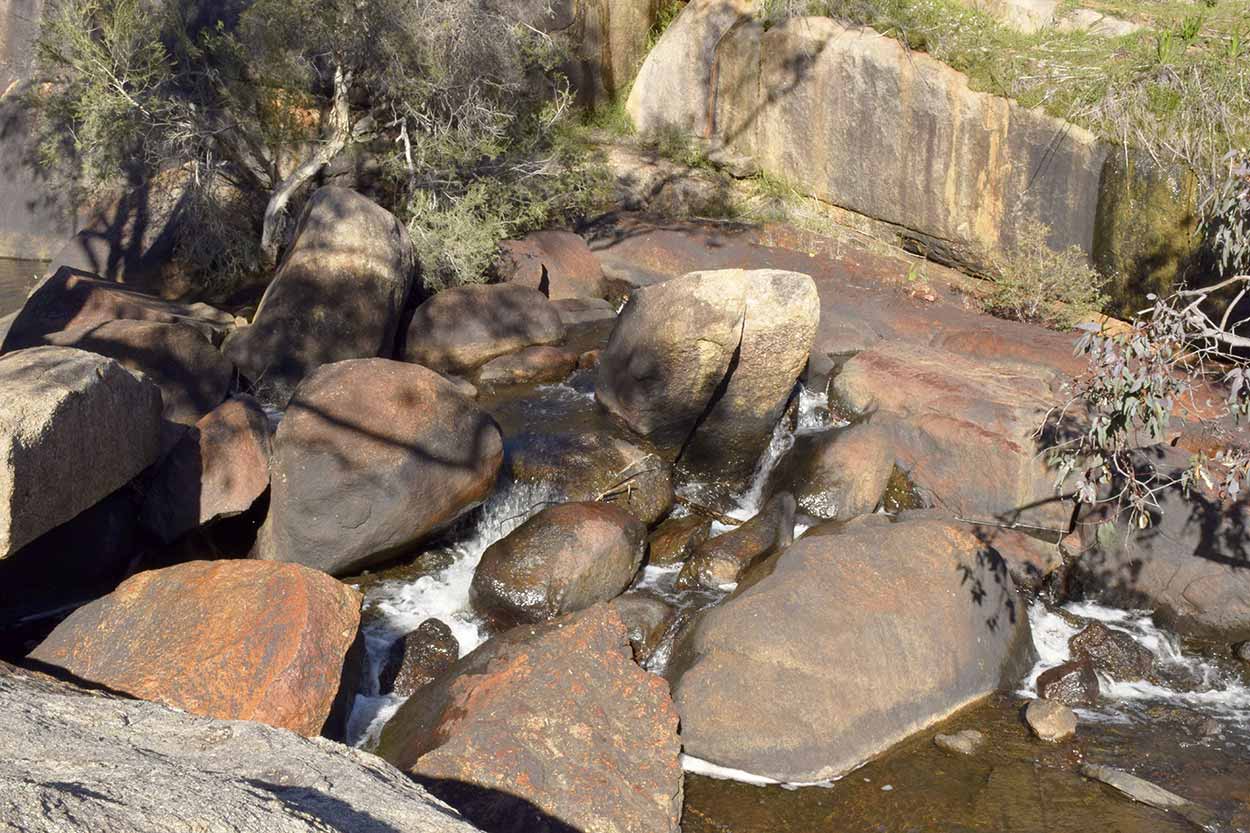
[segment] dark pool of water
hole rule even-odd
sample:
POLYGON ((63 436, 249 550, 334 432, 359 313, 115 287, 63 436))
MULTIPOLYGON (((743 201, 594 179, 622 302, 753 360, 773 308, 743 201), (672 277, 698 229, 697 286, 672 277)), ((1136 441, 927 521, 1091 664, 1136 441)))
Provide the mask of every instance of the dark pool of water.
POLYGON ((21 307, 27 295, 47 265, 47 261, 37 261, 0 258, 0 317, 7 315, 21 307))

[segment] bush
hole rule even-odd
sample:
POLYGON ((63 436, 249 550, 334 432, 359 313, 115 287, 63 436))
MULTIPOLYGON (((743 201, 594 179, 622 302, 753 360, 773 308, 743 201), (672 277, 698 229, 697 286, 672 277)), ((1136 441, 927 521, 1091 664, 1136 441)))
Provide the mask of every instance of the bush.
POLYGON ((1101 311, 1108 298, 1101 291, 1106 280, 1090 266, 1087 255, 1076 245, 1056 253, 1048 244, 1051 229, 1043 223, 1033 222, 1024 226, 1015 245, 1006 254, 990 258, 993 288, 983 301, 986 311, 998 316, 1033 322, 1068 330, 1101 311))

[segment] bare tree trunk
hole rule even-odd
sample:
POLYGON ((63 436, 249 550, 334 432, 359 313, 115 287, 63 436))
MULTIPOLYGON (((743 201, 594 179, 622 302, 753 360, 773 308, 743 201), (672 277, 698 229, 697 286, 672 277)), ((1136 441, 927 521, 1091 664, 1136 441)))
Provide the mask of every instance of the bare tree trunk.
POLYGON ((352 77, 339 66, 335 68, 333 105, 329 117, 329 135, 313 154, 274 188, 264 214, 261 245, 262 255, 269 264, 276 264, 279 244, 280 222, 291 199, 295 193, 343 150, 351 136, 348 94, 352 77))

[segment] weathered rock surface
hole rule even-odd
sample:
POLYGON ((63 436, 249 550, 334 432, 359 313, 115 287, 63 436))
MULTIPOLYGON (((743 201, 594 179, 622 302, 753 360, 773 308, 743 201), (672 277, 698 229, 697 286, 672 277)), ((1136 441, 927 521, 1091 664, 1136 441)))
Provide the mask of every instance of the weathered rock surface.
POLYGON ((1061 703, 1044 699, 1039 699, 1030 702, 1025 711, 1025 720, 1029 727, 1039 739, 1049 742, 1057 742, 1072 737, 1075 733, 1077 722, 1076 716, 1069 707, 1061 703))
POLYGON ((1071 707, 1096 705, 1099 697, 1100 685, 1092 664, 1087 657, 1078 660, 1067 662, 1049 669, 1039 676, 1036 683, 1037 693, 1043 699, 1064 704, 1071 707))
POLYGON ((967 528, 942 521, 905 519, 892 523, 872 515, 844 527, 811 530, 777 557, 771 574, 696 618, 679 637, 669 668, 686 753, 712 762, 784 781, 812 781, 839 776, 894 743, 1005 684, 1013 684, 1033 660, 1027 618, 1006 571, 998 568, 967 528))
POLYGON ((0 414, 0 558, 7 557, 42 534, 67 521, 134 478, 155 459, 159 451, 161 396, 157 386, 138 378, 114 360, 71 348, 39 347, 0 356, 0 399, 6 403, 0 414))
POLYGON ((793 540, 795 512, 795 500, 789 493, 782 493, 773 497, 757 515, 737 528, 702 543, 683 567, 677 579, 677 588, 682 589, 700 588, 713 591, 731 588, 752 565, 791 544, 793 540))
POLYGON ((688 515, 681 517, 671 517, 660 524, 648 538, 648 563, 655 566, 667 566, 687 560, 703 542, 709 538, 711 522, 708 518, 697 515, 688 515))
POLYGON ((550 230, 532 233, 518 240, 504 241, 501 247, 503 253, 498 268, 499 276, 503 281, 521 284, 538 290, 551 299, 594 298, 607 298, 607 287, 600 264, 591 252, 584 239, 573 232, 550 230))
POLYGON ((48 334, 44 339, 47 344, 81 349, 114 359, 129 370, 140 372, 161 389, 164 419, 182 425, 193 425, 225 399, 233 380, 234 366, 201 333, 186 325, 119 319, 87 327, 48 334))
POLYGON ((479 384, 514 384, 558 382, 567 378, 577 366, 579 354, 557 347, 544 345, 525 348, 517 352, 492 359, 477 370, 476 377, 479 384))
POLYGON ((379 674, 379 685, 382 692, 408 696, 435 679, 459 659, 459 643, 449 627, 439 619, 432 618, 424 621, 414 630, 396 640, 391 647, 384 665, 379 674))
POLYGON ((191 431, 184 435, 152 471, 145 484, 142 518, 144 526, 168 544, 185 532, 215 520, 240 514, 248 510, 269 486, 270 433, 267 416, 254 399, 241 395, 223 403, 199 420, 191 431))
POLYGON ((384 728, 378 750, 383 757, 414 776, 485 829, 516 831, 585 831, 659 833, 678 830, 682 797, 682 776, 676 714, 663 679, 645 673, 634 663, 624 625, 612 606, 602 605, 545 624, 514 629, 488 641, 406 702, 384 728))
POLYGON ((255 722, 221 720, 187 714, 162 705, 88 692, 34 673, 0 663, 0 756, 5 762, 0 781, 0 827, 31 833, 250 833, 323 833, 329 829, 359 833, 473 833, 474 828, 402 773, 373 755, 320 738, 310 739, 255 722))
POLYGON ((526 431, 506 439, 506 466, 517 482, 544 484, 565 501, 605 501, 628 511, 647 524, 655 522, 672 506, 674 498, 671 465, 656 452, 606 432, 557 432, 526 431))
POLYGON ((1069 640, 1069 653, 1075 658, 1088 660, 1095 668, 1104 672, 1117 680, 1129 681, 1148 678, 1153 666, 1153 656, 1149 650, 1137 642, 1131 635, 1108 627, 1103 623, 1095 621, 1069 640))
POLYGON ((264 295, 250 325, 234 334, 225 344, 225 352, 253 384, 253 391, 263 400, 285 405, 299 381, 319 366, 348 359, 393 356, 401 313, 411 288, 416 258, 406 228, 389 212, 354 191, 336 187, 324 187, 315 192, 306 204, 290 248, 264 295))
POLYGON ((814 283, 807 275, 774 270, 726 270, 691 274, 636 291, 622 311, 598 366, 595 391, 598 402, 636 432, 653 440, 677 460, 679 467, 696 479, 714 476, 739 486, 750 477, 807 359, 819 320, 819 303, 814 283))
POLYGON ((493 487, 503 456, 502 439, 494 421, 441 375, 423 367, 384 359, 357 359, 326 365, 313 372, 298 388, 272 441, 270 512, 259 533, 253 555, 260 558, 301 563, 337 575, 347 575, 392 556, 442 528, 485 499, 493 487))
POLYGON ((460 373, 478 367, 493 358, 531 346, 557 344, 565 338, 565 328, 555 307, 540 291, 518 284, 459 286, 439 292, 416 308, 407 330, 403 359, 445 372, 460 373))
MULTIPOLYGON (((1250 541, 1244 533, 1250 520, 1250 505, 1245 500, 1227 505, 1201 489, 1191 489, 1187 497, 1177 488, 1156 495, 1161 511, 1154 513, 1151 525, 1142 530, 1131 525, 1126 517, 1115 517, 1111 507, 1078 521, 1084 553, 1074 566, 1075 575, 1086 590, 1109 604, 1153 610, 1162 623, 1182 633, 1234 642, 1250 637, 1250 541)), ((1161 446, 1143 450, 1139 456, 1140 465, 1155 468, 1163 478, 1178 476, 1188 463, 1189 455, 1178 449, 1161 446)))
POLYGON ((70 330, 82 330, 117 320, 131 320, 170 324, 181 323, 196 330, 216 345, 234 326, 233 316, 204 304, 178 304, 140 293, 74 268, 63 267, 43 280, 32 292, 12 323, 0 351, 6 353, 18 349, 46 344, 49 334, 70 330))
POLYGON ((342 735, 358 672, 359 648, 355 648, 360 621, 361 595, 327 576, 300 566, 241 560, 196 561, 133 575, 111 593, 74 611, 30 655, 29 660, 66 671, 79 679, 112 691, 213 717, 253 720, 311 736, 323 733, 333 737, 342 735))
POLYGON ((553 301, 562 322, 568 327, 573 327, 579 325, 594 324, 614 319, 616 315, 616 306, 609 301, 596 298, 568 298, 553 301))
POLYGON ((542 622, 610 600, 625 590, 641 566, 645 548, 646 527, 626 510, 602 503, 562 503, 542 510, 485 551, 475 571, 469 595, 477 609, 504 626, 542 622))
POLYGON ((872 347, 847 361, 833 383, 834 394, 855 413, 874 414, 873 423, 888 430, 897 463, 931 502, 967 519, 1031 525, 1067 533, 1071 522, 1072 503, 1055 496, 1054 477, 1034 436, 1055 400, 1052 387, 1059 379, 1052 370, 1032 363, 973 359, 957 353, 901 342, 893 342, 872 347))
POLYGON ((843 428, 835 428, 796 435, 793 446, 781 459, 770 477, 765 493, 772 494, 782 490, 793 494, 799 511, 811 517, 823 520, 846 520, 872 512, 880 502, 893 469, 895 456, 889 431, 868 421, 843 428))

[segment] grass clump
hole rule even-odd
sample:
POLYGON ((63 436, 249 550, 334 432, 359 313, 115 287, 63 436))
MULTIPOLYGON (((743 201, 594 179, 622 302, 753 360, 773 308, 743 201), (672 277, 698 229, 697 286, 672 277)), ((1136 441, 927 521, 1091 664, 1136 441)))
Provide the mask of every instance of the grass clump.
POLYGON ((1002 317, 1037 323, 1061 329, 1069 329, 1095 316, 1108 302, 1102 290, 1106 280, 1090 266, 1086 254, 1076 245, 1056 253, 1048 244, 1051 229, 1042 222, 1025 224, 1016 243, 1006 253, 990 258, 992 289, 981 302, 988 313, 1002 317))

